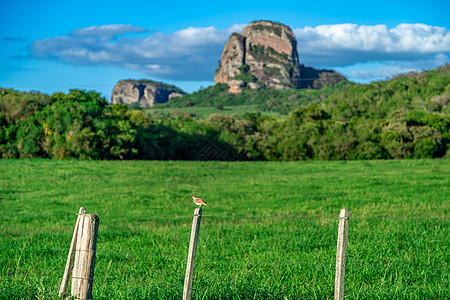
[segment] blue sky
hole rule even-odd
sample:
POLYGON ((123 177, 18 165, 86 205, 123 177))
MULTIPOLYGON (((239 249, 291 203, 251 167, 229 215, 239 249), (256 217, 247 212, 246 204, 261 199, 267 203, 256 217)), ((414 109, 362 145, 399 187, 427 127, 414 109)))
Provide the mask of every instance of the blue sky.
POLYGON ((300 62, 308 66, 337 70, 350 79, 359 82, 367 82, 383 79, 399 73, 432 68, 450 62, 450 0, 408 1, 327 1, 200 1, 83 1, 30 1, 0 1, 0 87, 11 88, 26 91, 33 89, 48 93, 78 88, 98 91, 109 99, 113 87, 120 79, 135 78, 147 78, 177 85, 188 93, 213 84, 213 75, 226 40, 232 32, 240 32, 245 25, 254 20, 269 20, 281 22, 291 27, 297 39, 300 62))

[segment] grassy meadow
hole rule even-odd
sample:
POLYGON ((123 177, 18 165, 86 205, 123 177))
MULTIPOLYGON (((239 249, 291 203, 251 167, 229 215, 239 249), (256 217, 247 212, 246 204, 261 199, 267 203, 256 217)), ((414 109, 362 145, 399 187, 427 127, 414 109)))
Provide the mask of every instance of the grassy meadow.
POLYGON ((450 257, 450 160, 347 161, 333 162, 221 162, 137 161, 31 160, 0 160, 0 268, 0 299, 56 299, 79 208, 84 205, 88 213, 96 213, 100 218, 94 286, 94 299, 181 299, 193 212, 192 194, 203 198, 212 207, 203 209, 193 285, 192 299, 333 299, 336 246, 339 210, 344 207, 350 210, 349 238, 345 287, 346 299, 446 299, 450 293, 449 265, 450 257))
POLYGON ((256 113, 260 112, 265 115, 276 117, 280 117, 284 115, 276 112, 263 111, 256 105, 239 105, 235 106, 224 106, 222 110, 212 106, 206 107, 181 107, 171 108, 173 107, 165 108, 150 108, 145 110, 150 116, 155 117, 166 117, 175 114, 188 113, 196 119, 203 119, 213 114, 237 115, 242 116, 248 113, 256 113))

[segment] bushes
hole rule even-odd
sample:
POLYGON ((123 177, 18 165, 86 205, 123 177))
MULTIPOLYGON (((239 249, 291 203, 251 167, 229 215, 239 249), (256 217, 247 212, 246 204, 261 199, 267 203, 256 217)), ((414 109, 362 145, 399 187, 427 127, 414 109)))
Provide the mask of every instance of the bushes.
POLYGON ((289 117, 275 118, 256 113, 243 116, 215 114, 201 121, 195 121, 189 116, 174 116, 159 120, 153 120, 143 111, 123 105, 111 105, 97 93, 72 89, 68 94, 56 93, 50 96, 36 92, 26 93, 0 89, 0 155, 4 158, 23 157, 75 158, 90 159, 150 159, 165 160, 172 159, 195 160, 199 159, 250 160, 324 160, 369 159, 433 158, 450 156, 450 118, 449 113, 450 81, 447 75, 429 74, 420 76, 404 77, 389 81, 356 86, 332 94, 330 90, 289 90, 285 91, 261 90, 250 90, 234 95, 227 93, 227 86, 220 84, 190 95, 181 96, 177 101, 210 103, 221 108, 224 101, 265 105, 267 109, 274 107, 278 110, 290 111, 289 117), (323 104, 316 100, 322 96, 332 95, 323 104))
MULTIPOLYGON (((154 159, 158 160, 179 159, 199 159, 198 151, 220 135, 207 132, 207 126, 193 126, 191 132, 182 132, 188 120, 169 121, 168 124, 153 121, 140 110, 132 109, 120 104, 110 105, 97 92, 88 92, 77 90, 71 90, 69 94, 57 93, 51 96, 50 104, 34 111, 30 116, 24 118, 29 112, 17 115, 9 121, 4 116, 4 111, 0 116, 0 153, 3 158, 16 158, 46 157, 58 159, 70 158, 91 159, 154 159)), ((230 152, 231 147, 224 142, 217 139, 216 147, 223 147, 225 152, 230 152)))

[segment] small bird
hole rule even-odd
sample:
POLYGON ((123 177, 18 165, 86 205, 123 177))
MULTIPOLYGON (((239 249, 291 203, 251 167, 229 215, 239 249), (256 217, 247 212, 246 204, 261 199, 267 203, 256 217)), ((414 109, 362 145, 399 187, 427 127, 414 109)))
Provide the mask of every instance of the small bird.
POLYGON ((195 204, 199 205, 201 208, 201 205, 205 205, 209 207, 210 207, 204 200, 195 196, 192 196, 193 199, 195 204))

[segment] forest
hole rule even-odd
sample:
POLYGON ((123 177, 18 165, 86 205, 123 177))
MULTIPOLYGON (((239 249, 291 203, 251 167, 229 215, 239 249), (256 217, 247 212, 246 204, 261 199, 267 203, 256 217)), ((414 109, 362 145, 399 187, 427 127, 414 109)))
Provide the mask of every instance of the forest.
POLYGON ((342 82, 335 86, 325 86, 321 89, 281 90, 246 90, 238 94, 229 94, 223 85, 212 86, 176 99, 160 106, 167 107, 191 106, 258 105, 261 111, 242 115, 212 114, 205 118, 197 118, 193 115, 180 115, 155 117, 146 110, 118 104, 112 105, 96 91, 72 90, 68 93, 56 93, 49 95, 35 91, 25 92, 0 88, 0 154, 2 158, 29 158, 38 157, 60 159, 70 158, 115 160, 119 159, 170 160, 255 160, 278 161, 313 160, 355 160, 421 158, 450 158, 450 65, 445 65, 434 70, 405 74, 387 80, 365 84, 342 82), (266 115, 267 111, 275 111, 285 114, 279 117, 266 115))

